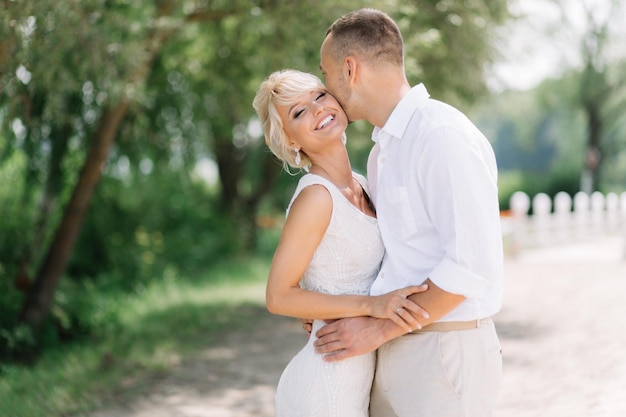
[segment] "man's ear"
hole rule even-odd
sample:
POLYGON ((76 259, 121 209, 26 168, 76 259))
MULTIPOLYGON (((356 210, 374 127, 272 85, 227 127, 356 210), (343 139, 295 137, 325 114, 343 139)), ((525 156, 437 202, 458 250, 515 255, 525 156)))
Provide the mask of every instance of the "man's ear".
POLYGON ((358 72, 360 68, 357 60, 353 57, 349 56, 346 57, 344 62, 347 73, 347 79, 350 84, 355 84, 358 78, 358 72))

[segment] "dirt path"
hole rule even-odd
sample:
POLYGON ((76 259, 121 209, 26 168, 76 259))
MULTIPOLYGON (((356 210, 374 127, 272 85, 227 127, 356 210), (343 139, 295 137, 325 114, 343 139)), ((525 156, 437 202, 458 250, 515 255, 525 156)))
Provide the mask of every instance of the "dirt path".
POLYGON ((263 308, 245 307, 243 314, 256 324, 249 329, 234 331, 220 337, 217 343, 179 366, 171 373, 154 382, 144 397, 128 400, 120 396, 121 403, 116 408, 101 410, 90 417, 273 417, 273 401, 274 389, 282 370, 290 358, 302 347, 307 338, 296 320, 271 315, 263 308))
MULTIPOLYGON (((606 239, 563 247, 528 251, 505 263, 505 306, 495 320, 503 344, 504 372, 496 417, 626 417, 626 262, 622 261, 622 242, 618 239, 606 239)), ((306 341, 296 320, 271 316, 261 309, 247 312, 256 322, 254 329, 235 332, 224 336, 217 346, 213 346, 153 384, 146 396, 94 413, 92 417, 272 417, 274 388, 282 369, 290 358, 306 341)))

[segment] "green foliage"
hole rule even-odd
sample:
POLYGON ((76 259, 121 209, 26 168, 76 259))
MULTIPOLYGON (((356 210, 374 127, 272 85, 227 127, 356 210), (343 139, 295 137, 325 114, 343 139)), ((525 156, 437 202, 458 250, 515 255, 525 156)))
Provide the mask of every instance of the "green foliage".
POLYGON ((510 210, 510 198, 515 192, 520 191, 525 192, 531 199, 535 194, 544 193, 553 198, 558 192, 564 191, 573 197, 579 190, 580 180, 578 171, 570 171, 556 172, 550 175, 546 175, 541 173, 516 170, 500 172, 499 179, 499 200, 501 210, 510 210))
MULTIPOLYGON (((192 275, 225 256, 255 250, 268 255, 297 178, 282 173, 252 126, 255 115, 250 103, 261 80, 274 70, 290 67, 318 73, 320 43, 330 22, 356 5, 351 1, 251 2, 247 0, 204 2, 97 0, 62 2, 50 0, 5 1, 0 11, 3 37, 0 41, 0 208, 6 221, 0 223, 0 331, 8 349, 3 355, 29 346, 30 336, 14 324, 24 295, 13 284, 23 276, 33 279, 56 231, 83 164, 106 110, 124 97, 130 101, 129 110, 117 133, 99 184, 57 294, 45 338, 50 347, 69 339, 86 339, 98 328, 115 325, 114 307, 98 299, 112 291, 130 295, 140 292, 165 273, 192 275), (193 178, 197 162, 213 160, 218 173, 216 182, 208 184, 193 178), (273 225, 257 236, 256 222, 273 225)), ((406 36, 408 72, 413 82, 424 81, 435 97, 462 102, 485 92, 482 75, 493 50, 493 30, 506 16, 506 1, 450 2, 369 0, 361 5, 382 8, 398 20, 406 36), (455 69, 463 67, 462 78, 455 69)), ((349 147, 355 169, 364 173, 370 127, 357 123, 349 130, 349 147)))
POLYGON ((571 94, 571 80, 566 78, 558 81, 554 80, 547 81, 535 89, 527 91, 507 91, 492 96, 473 109, 472 118, 491 141, 497 158, 499 169, 500 204, 502 209, 508 209, 510 196, 517 191, 523 191, 532 196, 540 192, 553 196, 560 191, 566 191, 572 195, 579 191, 584 141, 584 123, 577 111, 568 107, 566 97, 571 94))
MULTIPOLYGON (((553 196, 560 190, 573 195, 580 190, 580 178, 585 162, 587 133, 586 118, 577 103, 577 86, 581 81, 577 71, 569 71, 561 79, 546 80, 536 88, 528 91, 507 91, 494 95, 474 108, 472 117, 491 141, 498 161, 500 173, 500 198, 502 207, 508 207, 508 199, 513 192, 520 190, 532 195, 543 192, 553 196)), ((626 130, 623 114, 610 124, 610 129, 604 132, 602 139, 602 159, 600 191, 623 192, 626 179, 626 164, 621 152, 626 146, 624 139, 626 130)))
POLYGON ((499 40, 497 29, 509 18, 508 2, 504 0, 488 1, 444 1, 422 1, 411 4, 401 1, 387 2, 381 7, 397 20, 402 31, 406 45, 405 58, 408 76, 411 83, 424 82, 432 96, 462 107, 486 94, 485 68, 498 57, 495 46, 499 40))
POLYGON ((76 335, 87 334, 110 321, 107 315, 94 315, 93 311, 105 312, 99 304, 99 296, 111 291, 120 291, 134 293, 142 291, 154 280, 159 280, 164 272, 193 275, 234 252, 233 247, 237 243, 230 239, 229 224, 215 208, 214 198, 201 183, 181 180, 178 175, 155 173, 145 178, 139 178, 142 187, 124 185, 121 181, 109 178, 105 179, 100 187, 67 270, 67 279, 59 289, 53 314, 65 333, 76 335))
POLYGON ((26 417, 82 415, 115 397, 127 397, 142 391, 149 381, 213 344, 221 334, 235 328, 243 328, 254 325, 254 318, 264 311, 264 284, 270 260, 255 258, 224 259, 194 276, 183 276, 169 270, 156 277, 139 292, 132 294, 121 292, 113 287, 105 289, 83 284, 65 282, 59 293, 63 303, 82 304, 71 308, 84 308, 81 318, 94 326, 94 331, 80 343, 49 348, 36 364, 26 367, 13 363, 0 364, 0 415, 26 417))
MULTIPOLYGON (((215 194, 202 182, 181 177, 180 173, 156 170, 147 176, 138 170, 124 179, 106 176, 97 191, 63 281, 55 296, 55 302, 46 336, 47 346, 53 346, 64 340, 82 337, 101 327, 109 321, 108 311, 100 306, 101 300, 110 301, 106 294, 111 291, 134 293, 140 291, 167 271, 192 275, 234 252, 235 241, 229 223, 215 207, 215 194)), ((18 276, 17 265, 30 236, 23 235, 32 219, 15 204, 12 210, 6 209, 7 221, 0 223, 0 313, 0 357, 11 358, 16 353, 30 351, 32 342, 21 327, 14 328, 23 295, 14 284, 18 276)), ((0 200, 4 205, 11 202, 9 196, 0 200)), ((9 167, 5 166, 2 172, 7 172, 9 167)))
POLYGON ((85 276, 94 277, 103 272, 119 276, 131 288, 150 278, 155 272, 170 268, 187 272, 206 266, 230 252, 235 243, 229 240, 228 228, 220 214, 215 208, 215 196, 201 183, 182 178, 178 173, 155 172, 149 175, 144 175, 127 184, 114 178, 105 178, 99 187, 67 273, 77 278, 85 276))

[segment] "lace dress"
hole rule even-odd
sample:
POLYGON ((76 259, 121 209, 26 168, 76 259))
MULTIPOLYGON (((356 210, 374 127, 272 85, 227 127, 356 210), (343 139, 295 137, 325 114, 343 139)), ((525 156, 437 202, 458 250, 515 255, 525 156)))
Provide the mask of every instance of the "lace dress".
MULTIPOLYGON (((356 294, 367 295, 380 266, 384 251, 376 219, 363 213, 350 203, 335 186, 324 178, 313 174, 306 174, 300 181, 293 197, 292 202, 305 187, 315 184, 321 184, 330 192, 333 202, 333 210, 328 228, 300 283, 301 287, 314 291, 331 294, 356 294)), ((308 342, 286 367, 278 384, 275 403, 277 417, 368 417, 369 397, 375 364, 374 352, 333 363, 323 362, 323 356, 314 352, 315 332, 324 325, 323 321, 316 320, 313 325, 313 332, 308 342)), ((356 178, 367 192, 365 178, 355 173, 356 178)))

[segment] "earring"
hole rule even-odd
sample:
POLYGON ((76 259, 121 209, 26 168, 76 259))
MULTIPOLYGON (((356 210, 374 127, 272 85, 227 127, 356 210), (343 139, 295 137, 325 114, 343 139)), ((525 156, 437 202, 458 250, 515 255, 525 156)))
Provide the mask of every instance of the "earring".
POLYGON ((295 157, 295 162, 296 166, 299 166, 301 162, 301 158, 300 154, 299 149, 295 149, 296 156, 295 157))

